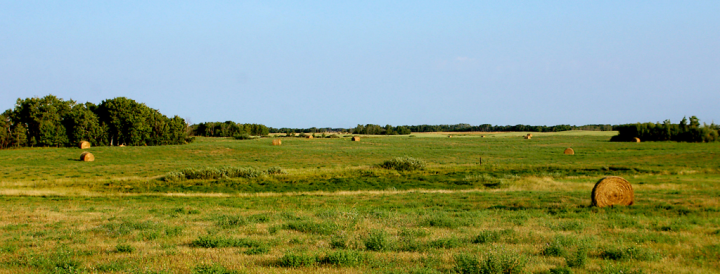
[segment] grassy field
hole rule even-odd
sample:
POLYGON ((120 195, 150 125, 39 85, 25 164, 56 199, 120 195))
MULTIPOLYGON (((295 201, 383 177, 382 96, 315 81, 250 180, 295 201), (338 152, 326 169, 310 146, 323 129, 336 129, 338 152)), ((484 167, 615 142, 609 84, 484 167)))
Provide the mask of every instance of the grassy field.
POLYGON ((219 138, 198 138, 197 142, 182 146, 142 147, 99 147, 87 149, 95 155, 96 162, 76 161, 82 150, 67 147, 0 150, 0 273, 459 273, 720 273, 720 144, 659 142, 637 143, 608 143, 614 132, 573 132, 533 134, 533 139, 524 140, 521 133, 466 134, 415 134, 411 136, 363 136, 360 142, 351 142, 349 138, 323 139, 284 138, 282 146, 270 146, 270 139, 238 140, 219 138), (590 192, 595 182, 606 175, 620 175, 632 182, 637 202, 631 207, 590 208, 590 192), (246 168, 260 173, 234 178, 167 180, 165 175, 188 168, 210 169, 223 167, 246 168), (378 168, 378 164, 399 156, 415 157, 428 162, 424 170, 401 171, 378 168), (574 148, 576 155, 562 155, 566 147, 574 148))

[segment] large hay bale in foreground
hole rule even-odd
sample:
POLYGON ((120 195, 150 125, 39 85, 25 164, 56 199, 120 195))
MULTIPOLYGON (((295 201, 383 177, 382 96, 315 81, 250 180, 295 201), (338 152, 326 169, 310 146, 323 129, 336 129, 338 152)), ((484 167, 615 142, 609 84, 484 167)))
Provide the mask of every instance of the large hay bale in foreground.
POLYGON ((272 145, 274 146, 278 146, 282 144, 280 143, 282 143, 280 139, 273 139, 272 141, 272 145))
POLYGON ((91 144, 87 141, 80 141, 79 144, 79 148, 83 149, 87 149, 91 147, 91 144))
POLYGON ((94 155, 88 152, 83 152, 80 157, 80 160, 86 162, 90 162, 95 160, 94 155))
POLYGON ((353 136, 351 140, 354 141, 360 141, 360 137, 354 136, 353 136))
POLYGON ((591 197, 593 206, 602 207, 608 206, 623 205, 625 206, 634 204, 634 193, 632 187, 628 181, 623 178, 615 176, 610 176, 603 178, 596 183, 592 191, 591 197))
POLYGON ((634 140, 635 142, 639 143, 642 141, 637 137, 635 137, 634 140))
POLYGON ((564 154, 569 155, 574 155, 574 150, 572 148, 568 148, 564 150, 564 154))

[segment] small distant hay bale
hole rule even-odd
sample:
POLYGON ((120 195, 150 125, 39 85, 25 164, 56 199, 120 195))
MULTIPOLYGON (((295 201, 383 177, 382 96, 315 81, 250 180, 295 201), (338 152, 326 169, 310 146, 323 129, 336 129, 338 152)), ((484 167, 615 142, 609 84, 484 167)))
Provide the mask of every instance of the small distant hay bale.
POLYGON ((526 139, 530 139, 533 137, 531 135, 527 135, 522 138, 526 139))
POLYGON ((94 155, 88 152, 83 152, 80 157, 80 160, 86 162, 90 162, 95 160, 94 155))
POLYGON ((483 135, 482 134, 481 138, 485 138, 487 136, 483 135))
POLYGON ((123 144, 119 145, 119 147, 126 147, 124 146, 126 145, 123 144))
POLYGON ((527 137, 531 138, 533 136, 530 132, 529 134, 528 132, 527 137))
POLYGON ((448 135, 448 138, 452 138, 453 136, 452 135, 448 135))
POLYGON ((609 176, 603 178, 596 183, 592 191, 591 197, 593 206, 602 207, 619 205, 626 206, 633 205, 634 201, 634 194, 633 189, 630 183, 622 177, 613 176, 609 176))
POLYGON ((360 141, 360 137, 354 136, 353 136, 351 140, 354 141, 360 141))
POLYGON ((282 144, 280 143, 282 143, 280 139, 273 139, 272 141, 272 145, 274 146, 278 146, 282 144))
POLYGON ((634 140, 635 142, 639 143, 642 141, 637 137, 635 137, 634 140))
POLYGON ((79 144, 79 148, 83 149, 87 149, 91 147, 91 144, 87 141, 80 141, 79 144))
POLYGON ((564 154, 569 155, 573 155, 575 154, 573 149, 572 148, 568 148, 564 150, 564 154))
POLYGON ((306 136, 307 139, 311 139, 315 138, 311 135, 306 136))

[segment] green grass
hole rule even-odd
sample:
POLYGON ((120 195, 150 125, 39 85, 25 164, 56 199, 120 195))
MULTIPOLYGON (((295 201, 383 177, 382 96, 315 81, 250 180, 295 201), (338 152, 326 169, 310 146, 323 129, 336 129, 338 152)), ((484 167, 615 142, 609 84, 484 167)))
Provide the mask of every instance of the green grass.
POLYGON ((720 187, 720 144, 658 143, 607 143, 611 133, 598 132, 533 133, 532 140, 524 140, 521 133, 487 134, 486 139, 471 134, 398 136, 364 137, 357 143, 344 138, 310 139, 286 138, 281 146, 271 146, 269 139, 200 138, 187 146, 90 148, 97 160, 88 164, 74 160, 81 150, 66 148, 11 149, 0 152, 0 273, 475 273, 718 273, 720 257, 720 187), (621 175, 632 183, 637 201, 631 207, 591 208, 589 193, 597 180, 608 175, 621 175), (239 172, 258 171, 256 176, 220 176, 207 179, 163 180, 167 173, 189 169, 219 171, 226 167, 239 172), (377 168, 382 163, 405 155, 426 161, 425 169, 414 170, 377 168), (573 146, 577 155, 562 155, 564 148, 573 146))

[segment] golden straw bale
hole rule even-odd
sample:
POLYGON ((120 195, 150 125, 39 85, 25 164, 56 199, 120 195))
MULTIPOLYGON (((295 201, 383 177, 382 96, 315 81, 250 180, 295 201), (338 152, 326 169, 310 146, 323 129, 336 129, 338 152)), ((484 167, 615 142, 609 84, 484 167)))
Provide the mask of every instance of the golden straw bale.
POLYGON ((360 137, 354 136, 353 136, 351 140, 354 141, 360 141, 360 137))
POLYGON ((453 136, 452 135, 448 135, 448 138, 452 138, 453 136))
POLYGON ((634 202, 634 193, 631 184, 623 178, 615 176, 610 176, 603 178, 596 183, 592 191, 591 198, 593 206, 602 207, 620 205, 632 205, 634 202))
POLYGON ((95 160, 94 155, 88 152, 83 152, 80 157, 80 160, 86 162, 94 161, 95 160))
POLYGON ((79 144, 79 148, 83 149, 87 149, 91 147, 91 144, 87 141, 80 141, 79 144))
POLYGON ((274 146, 278 146, 282 144, 280 143, 282 143, 280 139, 273 139, 272 141, 272 145, 274 146))
POLYGON ((634 140, 635 142, 639 143, 642 141, 637 137, 635 137, 634 140))
POLYGON ((568 148, 564 150, 564 154, 569 155, 574 155, 574 150, 572 148, 568 148))
POLYGON ((305 138, 310 139, 312 139, 315 138, 311 135, 309 135, 305 138))

